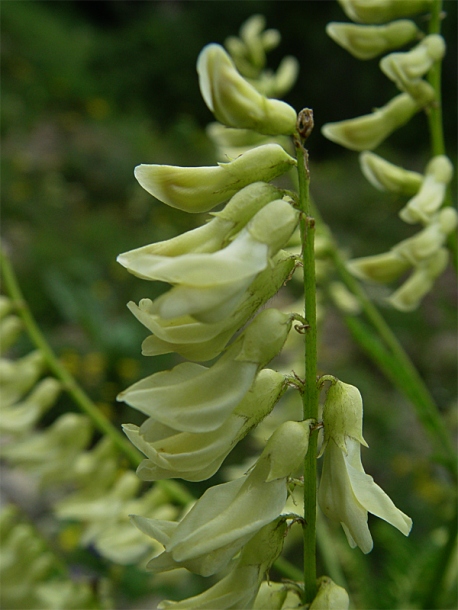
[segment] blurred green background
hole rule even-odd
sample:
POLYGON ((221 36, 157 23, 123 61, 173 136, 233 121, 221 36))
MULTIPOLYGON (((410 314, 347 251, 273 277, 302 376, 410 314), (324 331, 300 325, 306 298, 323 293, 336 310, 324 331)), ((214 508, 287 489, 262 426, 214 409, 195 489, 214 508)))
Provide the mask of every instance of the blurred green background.
MULTIPOLYGON (((24 0, 1 2, 2 102, 1 108, 2 162, 2 242, 12 258, 26 297, 48 340, 91 396, 116 423, 140 421, 138 414, 115 402, 116 393, 142 376, 173 365, 173 357, 141 358, 139 345, 147 333, 125 308, 127 301, 157 296, 163 287, 133 278, 115 262, 118 253, 166 238, 200 224, 203 218, 187 216, 154 200, 134 181, 133 168, 140 163, 214 164, 215 152, 204 130, 212 118, 201 98, 194 65, 200 49, 209 42, 223 43, 227 36, 236 34, 243 21, 256 12, 266 16, 267 26, 280 29, 283 44, 270 55, 273 69, 285 54, 295 55, 302 64, 298 82, 286 99, 296 108, 313 107, 317 126, 309 141, 312 171, 312 195, 344 249, 355 256, 380 253, 415 231, 398 220, 401 200, 375 191, 360 174, 356 156, 325 140, 318 130, 323 123, 364 114, 386 103, 397 91, 378 69, 376 61, 360 62, 335 45, 324 33, 326 22, 347 20, 336 1, 155 1, 53 2, 24 0)), ((364 457, 366 468, 416 524, 407 542, 380 522, 372 523, 378 545, 366 564, 373 608, 391 608, 401 581, 427 574, 428 549, 433 550, 452 508, 446 476, 431 459, 428 441, 409 403, 396 392, 350 338, 346 328, 331 305, 322 330, 321 369, 360 387, 366 404, 365 435, 372 449, 364 457), (406 567, 421 550, 422 561, 411 570, 406 567)), ((384 309, 384 313, 432 391, 452 432, 456 430, 456 290, 453 272, 448 270, 417 312, 408 315, 384 309)), ((449 46, 444 63, 444 121, 448 152, 455 163, 457 122, 456 43, 457 1, 447 0, 443 32, 449 46)), ((426 119, 420 114, 381 147, 380 154, 411 169, 422 171, 429 157, 426 119)))

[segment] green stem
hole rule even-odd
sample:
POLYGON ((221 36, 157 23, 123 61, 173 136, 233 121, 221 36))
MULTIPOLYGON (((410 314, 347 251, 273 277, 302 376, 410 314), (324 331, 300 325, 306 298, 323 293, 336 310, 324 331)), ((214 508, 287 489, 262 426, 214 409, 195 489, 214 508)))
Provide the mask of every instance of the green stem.
MULTIPOLYGON (((13 302, 18 314, 21 318, 31 340, 44 357, 49 369, 58 380, 62 382, 64 388, 81 411, 85 413, 91 420, 94 426, 104 435, 110 438, 113 443, 135 468, 139 465, 143 458, 141 454, 105 416, 81 388, 74 378, 58 359, 46 340, 34 318, 23 295, 11 264, 6 254, 0 250, 0 264, 6 291, 13 302)), ((195 499, 184 487, 173 481, 159 481, 158 484, 169 494, 172 499, 184 505, 195 499)))
MULTIPOLYGON (((308 155, 298 138, 296 141, 299 190, 299 202, 301 213, 302 254, 304 278, 305 316, 307 324, 305 334, 305 388, 303 394, 303 419, 318 419, 317 355, 316 291, 314 242, 315 228, 315 220, 310 216, 311 206, 309 187, 308 155)), ((317 468, 317 433, 311 433, 310 442, 304 465, 304 603, 311 603, 316 595, 316 510, 317 494, 316 490, 317 468)))
MULTIPOLYGON (((445 154, 445 147, 442 116, 441 71, 442 61, 440 60, 434 63, 428 74, 428 81, 435 90, 435 98, 434 102, 428 110, 427 114, 428 120, 431 144, 431 151, 433 156, 445 154)), ((442 0, 434 0, 431 9, 429 27, 429 34, 440 34, 441 26, 442 0)))

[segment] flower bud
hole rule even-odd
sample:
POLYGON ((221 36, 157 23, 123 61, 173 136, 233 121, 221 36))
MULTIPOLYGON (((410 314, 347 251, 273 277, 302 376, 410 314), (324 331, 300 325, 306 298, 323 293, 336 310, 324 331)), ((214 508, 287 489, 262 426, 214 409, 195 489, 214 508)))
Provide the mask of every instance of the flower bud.
POLYGON ((379 26, 370 26, 331 22, 326 27, 327 34, 338 44, 349 52, 355 57, 362 60, 369 60, 393 49, 401 47, 415 39, 419 36, 420 31, 414 22, 410 20, 404 19, 379 26))
POLYGON ((198 58, 197 67, 201 92, 205 102, 218 121, 231 127, 250 129, 266 135, 289 135, 295 133, 297 116, 295 110, 284 102, 266 97, 261 94, 247 81, 239 74, 232 60, 222 47, 216 44, 210 44, 203 48, 198 58))
POLYGON ((406 93, 402 93, 394 98, 384 106, 367 115, 343 121, 325 124, 322 128, 323 135, 332 141, 345 147, 356 151, 371 150, 375 148, 382 142, 394 131, 406 123, 420 110, 420 106, 406 93))
POLYGON ((350 272, 357 277, 364 280, 386 283, 394 281, 410 268, 410 263, 403 257, 394 250, 392 250, 386 253, 354 259, 348 262, 347 266, 350 272))
POLYGON ((297 163, 295 159, 286 153, 282 147, 276 144, 267 144, 248 151, 232 161, 209 167, 182 167, 163 165, 140 165, 135 168, 135 176, 142 187, 152 195, 161 201, 171 206, 188 212, 195 213, 205 212, 235 195, 240 189, 249 184, 260 181, 268 182, 286 172, 297 163))
POLYGON ((362 172, 368 181, 376 188, 383 191, 388 191, 405 195, 415 195, 419 190, 422 184, 423 177, 419 172, 410 171, 395 165, 387 161, 381 157, 369 151, 361 152, 359 159, 362 172))
POLYGON ((418 265, 410 276, 399 289, 394 292, 388 299, 391 305, 397 309, 404 312, 412 311, 417 308, 423 297, 432 289, 435 280, 446 268, 448 261, 448 252, 445 248, 441 248, 434 256, 427 260, 424 264, 418 265))
POLYGON ((444 155, 439 155, 432 158, 426 167, 424 180, 418 192, 406 205, 401 211, 399 215, 406 222, 411 223, 422 222, 426 224, 430 222, 432 216, 440 207, 444 201, 447 185, 451 181, 453 174, 453 166, 448 158, 444 155))
POLYGON ((318 581, 318 589, 317 594, 310 606, 309 610, 348 610, 349 606, 349 597, 345 589, 337 585, 327 576, 323 576, 318 581))
POLYGON ((306 420, 301 422, 293 421, 289 421, 285 422, 278 427, 269 439, 262 453, 260 459, 268 459, 270 467, 268 474, 265 480, 267 482, 282 478, 286 478, 292 476, 302 465, 308 449, 310 432, 310 426, 313 420, 306 420))
POLYGON ((266 364, 281 351, 292 324, 292 319, 290 314, 286 314, 274 308, 262 310, 237 341, 241 343, 241 349, 235 359, 239 362, 254 362, 259 363, 261 367, 266 364))
POLYGON ((330 386, 327 392, 323 413, 324 431, 324 446, 325 448, 331 438, 339 448, 345 453, 347 453, 346 440, 349 437, 354 439, 367 448, 367 444, 362 436, 363 406, 361 395, 358 389, 354 386, 342 382, 336 379, 330 386))
MULTIPOLYGON (((262 582, 261 586, 257 595, 253 607, 252 605, 253 610, 281 610, 289 592, 286 586, 282 583, 275 583, 269 580, 262 582)), ((291 606, 292 609, 295 606, 291 606)))
POLYGON ((337 0, 348 17, 354 21, 365 23, 383 23, 391 21, 398 18, 413 15, 430 10, 432 4, 432 0, 337 0))
POLYGON ((275 254, 281 247, 285 246, 297 226, 299 219, 299 212, 292 207, 291 204, 283 200, 276 200, 267 205, 256 214, 247 226, 249 233, 255 240, 269 245, 269 251, 271 255, 275 254))

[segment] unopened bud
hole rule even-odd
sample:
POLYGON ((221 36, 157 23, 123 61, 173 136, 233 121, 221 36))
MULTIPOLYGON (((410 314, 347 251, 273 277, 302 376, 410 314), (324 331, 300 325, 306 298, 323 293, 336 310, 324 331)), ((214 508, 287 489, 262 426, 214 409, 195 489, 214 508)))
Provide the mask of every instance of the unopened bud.
POLYGON ((402 93, 394 98, 384 106, 367 115, 343 121, 325 124, 322 128, 323 135, 334 142, 355 151, 372 150, 385 140, 391 133, 406 123, 420 110, 420 106, 406 93, 402 93))
POLYGON ((239 73, 230 57, 220 45, 210 44, 201 51, 197 63, 201 93, 207 105, 218 121, 228 126, 253 130, 266 135, 294 134, 296 126, 296 111, 286 103, 278 100, 267 98, 261 94, 247 81, 239 73))
POLYGON ((337 585, 327 576, 322 576, 318 582, 318 591, 316 596, 310 606, 309 610, 348 610, 349 606, 349 597, 345 589, 337 585))
POLYGON ((262 367, 281 351, 290 330, 292 322, 291 316, 273 308, 269 308, 261 312, 247 328, 239 339, 242 343, 242 347, 235 359, 240 362, 256 362, 262 367))
POLYGON ((331 438, 343 452, 347 454, 346 437, 350 437, 367 447, 367 444, 362 435, 363 413, 363 406, 361 394, 356 387, 342 382, 334 378, 327 392, 323 413, 324 431, 324 437, 323 450, 331 438))
POLYGON ((385 25, 377 26, 358 25, 347 23, 340 23, 332 22, 327 25, 326 30, 327 34, 338 44, 349 52, 355 57, 362 60, 369 60, 393 49, 401 47, 418 37, 419 33, 419 29, 413 21, 405 19, 391 22, 385 25))
POLYGON ((310 433, 310 426, 313 420, 306 420, 301 422, 295 421, 289 421, 285 422, 278 427, 269 439, 264 449, 260 459, 265 458, 269 460, 270 468, 266 478, 266 482, 282 478, 287 478, 294 474, 301 466, 308 450, 310 433))
POLYGON ((140 165, 135 168, 135 176, 142 187, 159 200, 171 206, 188 212, 195 213, 205 212, 235 195, 240 189, 249 184, 259 181, 268 182, 291 169, 296 163, 295 159, 289 155, 281 146, 274 144, 267 144, 248 151, 232 161, 209 167, 182 167, 163 165, 140 165))
POLYGON ((423 181, 423 177, 419 172, 410 171, 395 165, 387 161, 381 157, 369 151, 366 151, 360 154, 360 166, 364 175, 371 184, 379 190, 392 192, 407 195, 415 195, 419 190, 423 181))
POLYGON ((354 21, 365 23, 385 23, 401 17, 405 17, 430 10, 432 4, 432 0, 337 0, 348 17, 354 21))
POLYGON ((296 228, 299 218, 299 212, 292 207, 287 201, 281 200, 276 200, 268 204, 256 214, 247 226, 249 233, 256 241, 268 244, 270 253, 275 254, 279 249, 285 245, 296 228))

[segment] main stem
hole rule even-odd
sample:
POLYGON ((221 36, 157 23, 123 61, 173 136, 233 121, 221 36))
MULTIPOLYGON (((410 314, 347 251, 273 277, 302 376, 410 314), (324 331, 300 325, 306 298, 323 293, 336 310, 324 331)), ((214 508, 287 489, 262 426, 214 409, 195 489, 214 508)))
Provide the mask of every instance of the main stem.
MULTIPOLYGON (((310 132, 313 125, 312 112, 306 109, 299 114, 298 126, 303 126, 304 116, 309 120, 308 128, 298 131, 307 134, 295 140, 296 147, 299 190, 299 202, 301 213, 301 220, 300 225, 302 240, 302 255, 304 279, 305 315, 306 324, 305 331, 305 388, 303 394, 303 419, 318 419, 317 354, 316 293, 314 241, 315 231, 315 219, 311 217, 311 203, 309 193, 309 184, 310 180, 308 164, 308 154, 302 143, 310 132)), ((316 595, 316 537, 317 465, 316 457, 317 451, 317 433, 312 432, 304 466, 304 603, 311 603, 316 595)))

